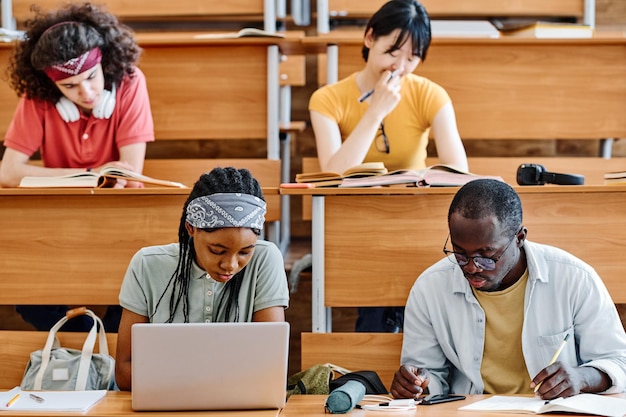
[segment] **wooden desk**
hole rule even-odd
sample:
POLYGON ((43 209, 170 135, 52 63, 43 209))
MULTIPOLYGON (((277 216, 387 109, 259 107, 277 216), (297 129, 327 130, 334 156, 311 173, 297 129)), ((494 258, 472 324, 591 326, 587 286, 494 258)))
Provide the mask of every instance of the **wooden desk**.
MULTIPOLYGON (((421 272, 443 257, 442 246, 448 233, 447 222, 448 209, 457 187, 422 189, 417 188, 311 189, 281 189, 281 193, 293 195, 312 195, 312 310, 313 332, 332 331, 330 307, 383 306, 404 305, 412 285, 421 272)), ((556 246, 568 251, 595 267, 616 303, 626 303, 626 283, 623 279, 626 260, 623 255, 623 244, 626 240, 626 186, 528 186, 516 188, 521 198, 524 211, 524 225, 528 227, 529 240, 556 246)))
POLYGON ((280 61, 279 48, 284 53, 292 48, 300 48, 301 32, 288 33, 285 38, 201 39, 195 37, 203 32, 137 33, 136 38, 143 51, 139 64, 146 76, 155 125, 156 140, 173 139, 252 139, 267 138, 267 153, 269 159, 279 159, 279 65, 280 61))
MULTIPOLYGON (((490 395, 468 395, 465 400, 439 404, 432 406, 418 406, 415 411, 390 411, 392 412, 378 411, 373 412, 366 410, 358 409, 354 409, 349 412, 350 417, 368 417, 373 415, 385 417, 397 416, 454 417, 475 417, 479 416, 498 417, 510 417, 512 413, 498 413, 494 412, 486 413, 480 413, 460 412, 457 408, 485 399, 490 395)), ((290 397, 285 408, 280 415, 282 417, 327 417, 324 411, 324 406, 327 396, 321 395, 295 395, 290 397)), ((624 398, 624 394, 614 396, 624 398)))
MULTIPOLYGON (((107 305, 118 304, 119 288, 131 257, 140 247, 176 242, 182 208, 190 190, 186 189, 147 188, 118 190, 62 189, 55 190, 27 189, 0 189, 0 254, 0 305, 29 304, 107 305)), ((277 189, 264 189, 264 195, 277 194, 277 189)), ((273 216, 278 216, 276 207, 273 216)))
MULTIPOLYGON (((474 0, 470 2, 463 0, 422 0, 423 4, 431 18, 485 18, 494 16, 511 17, 531 17, 544 18, 548 16, 557 17, 575 17, 587 24, 593 24, 595 13, 595 0, 554 0, 547 2, 539 0, 506 1, 492 0, 474 0)), ((317 0, 317 25, 318 33, 327 33, 330 28, 330 20, 337 19, 367 19, 384 4, 385 0, 317 0)))
MULTIPOLYGON (((231 27, 238 28, 251 22, 263 22, 263 29, 275 31, 278 21, 287 19, 286 8, 286 0, 231 0, 227 1, 213 0, 179 0, 175 2, 167 0, 104 0, 97 3, 104 6, 121 20, 132 26, 159 28, 170 23, 207 23, 227 24, 231 27)), ((11 0, 8 5, 2 4, 4 14, 13 16, 19 28, 24 25, 25 20, 33 16, 30 7, 33 2, 29 0, 11 0)), ((43 10, 50 10, 67 4, 62 0, 38 0, 37 5, 43 10)))
POLYGON ((131 409, 131 392, 117 392, 109 391, 103 399, 94 405, 91 409, 84 413, 80 412, 34 412, 3 410, 1 415, 11 416, 44 417, 71 416, 108 417, 120 417, 133 415, 150 417, 163 416, 198 416, 221 417, 278 417, 281 410, 277 409, 263 410, 206 411, 204 412, 196 411, 174 412, 158 412, 146 411, 136 412, 131 409))
MULTIPOLYGON (((530 39, 508 38, 491 39, 463 38, 434 38, 425 62, 417 67, 416 72, 442 85, 450 95, 455 108, 460 133, 463 140, 476 139, 594 139, 626 137, 626 99, 626 38, 623 33, 596 36, 592 39, 530 39)), ((326 65, 328 76, 324 75, 321 83, 329 83, 343 78, 362 67, 361 47, 363 33, 345 30, 303 39, 303 44, 313 51, 327 50, 328 59, 326 65)))

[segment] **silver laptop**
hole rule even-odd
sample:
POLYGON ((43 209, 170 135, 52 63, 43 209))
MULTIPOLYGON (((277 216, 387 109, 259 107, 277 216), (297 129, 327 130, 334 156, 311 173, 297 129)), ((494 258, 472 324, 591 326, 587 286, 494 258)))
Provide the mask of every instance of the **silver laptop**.
POLYGON ((285 322, 255 322, 251 323, 189 323, 161 324, 153 323, 132 325, 132 409, 165 411, 172 410, 221 410, 282 408, 285 404, 289 337, 289 324, 285 322))

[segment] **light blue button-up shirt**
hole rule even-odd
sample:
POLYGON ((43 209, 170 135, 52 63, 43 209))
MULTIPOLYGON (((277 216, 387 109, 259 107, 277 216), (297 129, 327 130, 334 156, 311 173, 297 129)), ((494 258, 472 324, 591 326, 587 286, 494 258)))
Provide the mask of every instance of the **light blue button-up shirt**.
MULTIPOLYGON (((549 246, 525 241, 524 246, 529 274, 524 303, 524 320, 522 332, 522 349, 529 375, 531 379, 548 364, 566 335, 570 334, 569 340, 559 357, 559 361, 575 366, 592 366, 606 373, 613 383, 605 393, 623 392, 626 387, 626 335, 615 306, 601 279, 592 267, 563 250, 549 246)), ((445 258, 424 271, 416 281, 410 293, 405 310, 404 334, 401 363, 428 369, 431 374, 429 387, 430 393, 483 394, 484 386, 480 372, 483 354, 485 327, 485 316, 460 268, 445 258)))

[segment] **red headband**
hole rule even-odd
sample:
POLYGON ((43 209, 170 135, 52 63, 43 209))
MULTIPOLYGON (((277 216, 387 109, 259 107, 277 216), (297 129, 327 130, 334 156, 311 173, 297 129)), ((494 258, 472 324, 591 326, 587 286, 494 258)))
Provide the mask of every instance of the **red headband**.
POLYGON ((54 82, 77 75, 92 68, 101 62, 102 56, 100 49, 96 47, 75 58, 73 58, 64 63, 51 66, 43 69, 47 76, 54 82))

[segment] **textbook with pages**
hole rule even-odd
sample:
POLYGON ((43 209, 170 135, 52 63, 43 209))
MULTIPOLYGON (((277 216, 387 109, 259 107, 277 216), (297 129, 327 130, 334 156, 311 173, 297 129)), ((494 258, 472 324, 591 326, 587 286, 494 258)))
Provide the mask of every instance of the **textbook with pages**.
POLYGON ((153 178, 122 168, 111 166, 103 167, 99 172, 86 171, 62 176, 45 177, 39 176, 29 176, 23 177, 19 185, 20 188, 109 188, 113 187, 118 179, 123 179, 129 181, 134 181, 156 186, 179 188, 188 188, 185 185, 177 182, 153 178))
POLYGON ((619 172, 608 172, 604 174, 604 184, 607 185, 626 185, 626 171, 621 171, 619 172))
POLYGON ((249 28, 244 28, 236 32, 220 32, 200 34, 193 36, 197 39, 234 39, 246 37, 270 37, 283 38, 285 37, 284 33, 276 32, 271 32, 255 28, 247 27, 249 28))
POLYGON ((561 413, 590 414, 601 416, 614 417, 621 417, 626 415, 626 399, 596 394, 581 394, 573 396, 546 401, 542 399, 534 397, 502 396, 494 396, 459 408, 460 411, 497 412, 535 414, 541 414, 554 412, 561 413))
POLYGON ((479 175, 457 169, 449 165, 441 164, 436 164, 420 170, 397 170, 384 174, 359 178, 344 178, 338 187, 363 187, 400 185, 418 187, 450 187, 461 186, 475 179, 483 179, 488 178, 503 181, 501 177, 497 176, 479 175))
POLYGON ((342 173, 330 172, 323 171, 317 172, 300 173, 296 175, 295 181, 298 183, 308 183, 312 184, 316 187, 326 187, 339 186, 342 182, 344 178, 357 178, 375 176, 388 173, 388 171, 382 162, 366 162, 368 163, 363 163, 349 169, 342 173))

